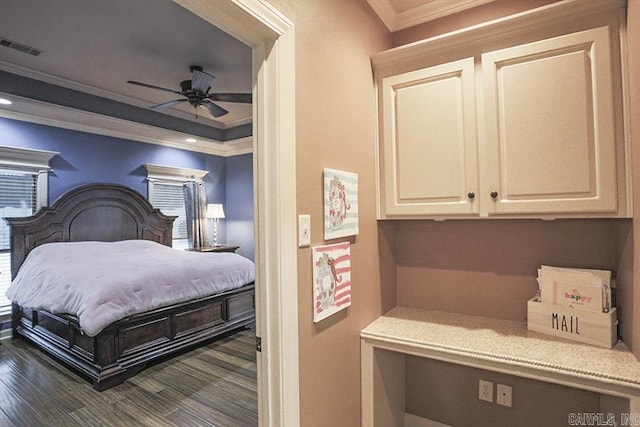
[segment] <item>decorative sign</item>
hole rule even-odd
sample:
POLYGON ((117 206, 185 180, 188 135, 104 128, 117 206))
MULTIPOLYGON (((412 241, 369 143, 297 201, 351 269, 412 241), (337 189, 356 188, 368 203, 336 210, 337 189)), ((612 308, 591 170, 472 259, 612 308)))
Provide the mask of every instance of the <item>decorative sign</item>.
POLYGON ((313 286, 314 322, 316 323, 351 305, 351 269, 350 242, 315 247, 312 248, 313 260, 313 286))
POLYGON ((356 235, 359 233, 358 217, 358 175, 354 173, 340 171, 326 168, 324 171, 324 239, 332 239, 356 235))

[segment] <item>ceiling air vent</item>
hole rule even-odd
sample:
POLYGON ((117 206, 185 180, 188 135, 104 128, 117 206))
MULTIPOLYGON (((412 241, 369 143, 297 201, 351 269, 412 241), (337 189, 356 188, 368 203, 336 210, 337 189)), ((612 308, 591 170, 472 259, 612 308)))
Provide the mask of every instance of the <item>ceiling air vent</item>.
POLYGON ((5 38, 0 36, 0 46, 11 48, 19 51, 25 53, 35 56, 39 56, 43 51, 29 46, 27 45, 21 44, 5 38))

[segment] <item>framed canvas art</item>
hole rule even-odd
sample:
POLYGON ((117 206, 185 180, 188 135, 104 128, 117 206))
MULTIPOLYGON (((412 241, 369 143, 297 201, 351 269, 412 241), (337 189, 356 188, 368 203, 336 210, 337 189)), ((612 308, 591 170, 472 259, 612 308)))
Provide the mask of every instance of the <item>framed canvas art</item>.
POLYGON ((351 305, 351 271, 350 242, 321 246, 312 248, 313 260, 313 286, 314 322, 316 323, 351 305))
POLYGON ((326 240, 356 235, 359 233, 358 216, 358 174, 325 168, 323 180, 324 194, 324 237, 326 240))

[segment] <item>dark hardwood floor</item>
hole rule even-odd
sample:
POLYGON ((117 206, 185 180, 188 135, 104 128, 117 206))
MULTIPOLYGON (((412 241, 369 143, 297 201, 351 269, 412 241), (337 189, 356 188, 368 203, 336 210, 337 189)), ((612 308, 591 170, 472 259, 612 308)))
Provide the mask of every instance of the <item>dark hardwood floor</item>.
POLYGON ((103 392, 94 391, 90 384, 23 340, 4 340, 0 346, 0 426, 14 427, 33 426, 80 426, 84 427, 127 426, 198 426, 245 427, 258 425, 255 344, 255 330, 244 330, 150 367, 124 383, 103 392))

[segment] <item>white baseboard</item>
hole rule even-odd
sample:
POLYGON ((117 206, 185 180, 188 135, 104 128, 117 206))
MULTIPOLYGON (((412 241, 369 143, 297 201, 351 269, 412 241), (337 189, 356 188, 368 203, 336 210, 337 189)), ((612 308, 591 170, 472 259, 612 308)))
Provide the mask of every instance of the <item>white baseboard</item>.
POLYGON ((435 421, 417 416, 409 413, 405 413, 404 422, 404 427, 450 427, 452 426, 435 421))

